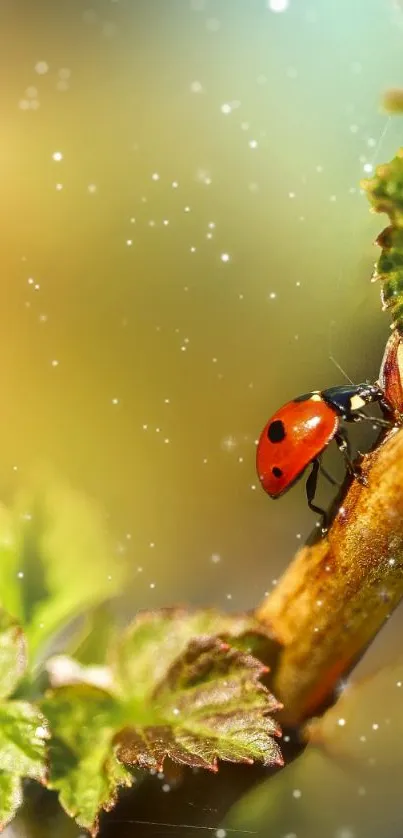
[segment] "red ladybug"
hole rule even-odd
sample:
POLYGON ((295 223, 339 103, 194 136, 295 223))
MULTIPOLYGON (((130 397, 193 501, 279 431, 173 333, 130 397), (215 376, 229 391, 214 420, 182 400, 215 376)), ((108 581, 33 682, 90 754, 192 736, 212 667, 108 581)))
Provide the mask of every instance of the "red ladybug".
POLYGON ((312 463, 312 470, 306 484, 306 490, 309 509, 324 516, 324 511, 314 504, 319 469, 331 483, 336 484, 321 464, 320 456, 333 438, 344 456, 349 471, 359 478, 361 473, 353 466, 349 441, 345 430, 341 425, 341 420, 352 422, 367 420, 380 427, 390 427, 391 423, 387 420, 366 415, 361 409, 371 402, 379 402, 384 410, 389 410, 383 391, 376 385, 360 384, 333 387, 322 391, 314 391, 299 397, 280 408, 267 423, 258 441, 256 461, 258 475, 263 488, 273 499, 280 497, 301 477, 308 466, 312 463))

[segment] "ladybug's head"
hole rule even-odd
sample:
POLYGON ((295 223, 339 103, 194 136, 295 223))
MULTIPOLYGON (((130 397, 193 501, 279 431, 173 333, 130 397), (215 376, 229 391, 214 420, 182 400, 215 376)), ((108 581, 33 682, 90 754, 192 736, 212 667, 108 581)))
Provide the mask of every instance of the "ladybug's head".
POLYGON ((364 384, 357 385, 356 391, 357 395, 361 398, 365 404, 377 401, 380 401, 384 399, 384 394, 377 384, 364 383, 364 384))

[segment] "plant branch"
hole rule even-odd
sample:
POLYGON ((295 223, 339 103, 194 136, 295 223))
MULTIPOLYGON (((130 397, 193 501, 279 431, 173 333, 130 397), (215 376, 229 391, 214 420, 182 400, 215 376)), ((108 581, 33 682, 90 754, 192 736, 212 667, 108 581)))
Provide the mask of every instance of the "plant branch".
POLYGON ((286 723, 297 724, 317 711, 331 695, 339 679, 349 670, 399 602, 403 595, 403 431, 393 429, 376 449, 362 458, 361 467, 367 482, 366 487, 356 480, 350 483, 327 536, 316 544, 302 548, 286 571, 276 588, 257 610, 257 617, 274 633, 282 648, 272 682, 273 692, 285 706, 282 718, 286 723))

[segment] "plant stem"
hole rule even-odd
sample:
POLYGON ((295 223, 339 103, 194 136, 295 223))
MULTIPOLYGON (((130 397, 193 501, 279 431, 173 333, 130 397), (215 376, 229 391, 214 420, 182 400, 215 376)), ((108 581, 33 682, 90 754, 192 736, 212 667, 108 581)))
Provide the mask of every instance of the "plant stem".
POLYGON ((363 457, 361 465, 367 486, 355 480, 351 482, 327 536, 317 543, 300 550, 274 590, 257 610, 257 616, 275 635, 282 647, 271 685, 276 696, 284 705, 282 720, 288 724, 297 724, 316 712, 332 694, 340 678, 347 672, 379 630, 403 596, 403 430, 393 429, 376 449, 363 457))

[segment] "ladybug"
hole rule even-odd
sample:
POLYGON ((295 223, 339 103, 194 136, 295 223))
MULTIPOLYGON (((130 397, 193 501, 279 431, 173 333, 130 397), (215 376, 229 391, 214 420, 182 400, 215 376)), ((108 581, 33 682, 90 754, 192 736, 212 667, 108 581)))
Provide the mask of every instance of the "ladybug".
POLYGON ((307 480, 306 491, 309 509, 325 517, 325 512, 314 503, 319 471, 334 485, 338 485, 321 465, 321 456, 329 443, 334 439, 344 457, 349 472, 362 481, 359 469, 353 464, 348 436, 341 422, 371 421, 375 426, 391 428, 391 423, 385 419, 365 415, 363 407, 377 401, 385 412, 391 413, 383 391, 376 384, 363 384, 338 386, 300 396, 281 407, 267 423, 262 432, 257 446, 256 463, 258 475, 263 489, 275 500, 291 488, 312 463, 312 470, 307 480))

